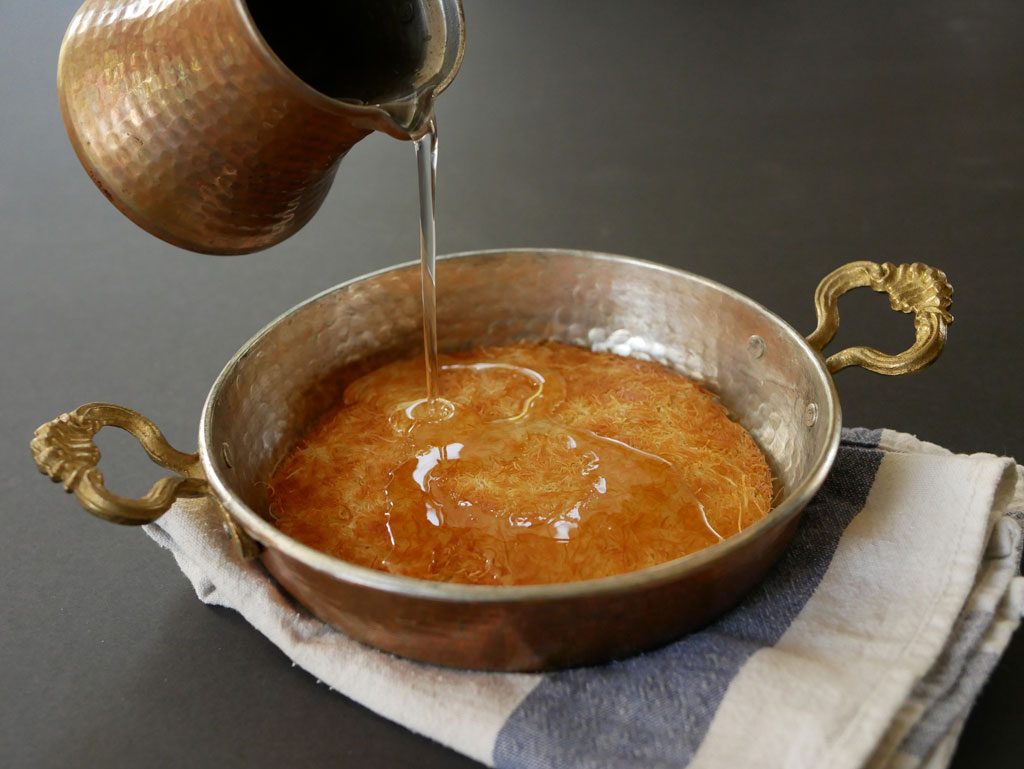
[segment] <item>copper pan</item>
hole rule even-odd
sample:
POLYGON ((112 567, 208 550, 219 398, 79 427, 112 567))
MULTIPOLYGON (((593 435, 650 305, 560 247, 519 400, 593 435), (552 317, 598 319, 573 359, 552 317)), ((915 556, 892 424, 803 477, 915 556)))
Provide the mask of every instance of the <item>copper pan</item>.
POLYGON ((819 325, 807 339, 774 314, 732 289, 683 271, 624 257, 564 249, 472 252, 443 258, 438 265, 441 345, 449 350, 528 339, 549 339, 658 361, 706 384, 752 434, 768 458, 778 485, 776 508, 760 522, 706 550, 640 571, 594 580, 548 585, 499 587, 430 582, 376 571, 332 558, 280 533, 267 518, 266 480, 311 422, 338 396, 340 386, 372 363, 415 353, 421 347, 418 265, 406 264, 358 278, 313 297, 271 322, 234 356, 211 387, 200 421, 198 454, 174 451, 150 421, 125 407, 87 404, 39 428, 31 446, 40 469, 72 491, 90 513, 120 523, 142 524, 156 520, 180 496, 210 495, 223 510, 226 533, 246 557, 258 557, 282 586, 314 614, 363 642, 407 657, 448 666, 494 670, 541 670, 601 662, 663 644, 703 625, 728 608, 764 576, 791 539, 803 509, 822 484, 834 461, 840 436, 840 406, 831 374, 853 364, 884 374, 906 374, 933 362, 945 340, 952 291, 942 272, 921 264, 899 265, 853 262, 826 276, 815 294, 819 325), (837 331, 837 297, 856 285, 888 293, 893 309, 915 315, 916 344, 897 356, 858 346, 824 358, 820 351, 837 331), (92 436, 109 424, 136 434, 152 459, 175 472, 138 501, 121 498, 105 489, 92 436))

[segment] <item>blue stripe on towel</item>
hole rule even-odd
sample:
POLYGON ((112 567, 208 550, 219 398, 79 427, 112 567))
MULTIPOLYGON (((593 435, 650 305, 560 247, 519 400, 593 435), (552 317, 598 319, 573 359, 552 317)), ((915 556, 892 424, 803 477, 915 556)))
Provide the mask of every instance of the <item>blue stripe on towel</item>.
POLYGON ((735 609, 701 631, 661 649, 609 665, 567 671, 546 676, 508 719, 495 741, 494 762, 499 769, 640 769, 678 768, 687 765, 696 752, 729 685, 749 657, 762 647, 775 645, 814 592, 829 565, 844 529, 863 507, 883 455, 877 448, 880 431, 847 430, 831 475, 807 509, 793 541, 775 568, 735 609))

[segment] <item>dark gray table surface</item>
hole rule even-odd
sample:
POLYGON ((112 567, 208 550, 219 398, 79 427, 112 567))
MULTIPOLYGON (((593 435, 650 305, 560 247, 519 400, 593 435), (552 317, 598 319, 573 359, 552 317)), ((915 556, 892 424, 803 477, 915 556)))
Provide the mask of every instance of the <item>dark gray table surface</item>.
MULTIPOLYGON (((955 322, 943 360, 918 376, 892 379, 850 370, 838 378, 847 425, 892 426, 959 450, 1024 455, 1020 390, 1024 205, 1024 5, 1014 0, 802 3, 508 2, 467 0, 468 48, 462 72, 440 103, 439 244, 442 252, 506 246, 561 246, 624 253, 676 265, 732 285, 808 332, 813 325, 812 294, 819 277, 850 259, 924 260, 947 271, 956 287, 955 322)), ((178 251, 137 230, 94 190, 65 139, 53 88, 58 44, 78 0, 1 0, 0 5, 0 384, 0 764, 7 766, 308 766, 469 767, 474 763, 404 730, 320 686, 235 614, 201 605, 171 559, 139 531, 98 522, 36 473, 27 450, 35 426, 90 399, 124 403, 152 417, 177 446, 192 450, 203 395, 223 364, 252 333, 289 306, 343 279, 417 256, 416 205, 412 149, 383 136, 370 137, 349 154, 323 212, 302 232, 278 248, 250 257, 217 259, 178 251)), ((1018 636, 977 704, 954 763, 956 767, 1019 766, 1024 689, 1024 637, 1018 636)), ((910 319, 890 313, 883 297, 847 296, 839 341, 901 350, 911 339, 910 319)), ((141 491, 156 475, 126 438, 102 435, 110 477, 125 492, 141 491)))

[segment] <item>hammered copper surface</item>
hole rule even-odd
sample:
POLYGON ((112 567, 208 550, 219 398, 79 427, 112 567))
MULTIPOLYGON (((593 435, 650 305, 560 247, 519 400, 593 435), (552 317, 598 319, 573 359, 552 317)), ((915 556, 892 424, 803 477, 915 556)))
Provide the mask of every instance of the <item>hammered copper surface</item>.
MULTIPOLYGON (((379 108, 344 103, 318 93, 291 73, 272 53, 254 26, 243 0, 87 0, 71 21, 61 50, 58 78, 61 109, 71 142, 89 175, 111 202, 142 228, 172 244, 198 252, 221 254, 247 253, 272 246, 299 230, 321 206, 342 158, 355 143, 375 129, 406 139, 410 134, 379 108)), ((432 85, 431 98, 447 86, 461 61, 463 38, 461 7, 457 0, 436 0, 428 17, 434 20, 433 33, 446 41, 443 76, 432 85)))
POLYGON ((607 660, 658 645, 702 624, 734 603, 775 561, 791 535, 800 511, 823 481, 838 443, 839 413, 832 383, 819 355, 785 323, 737 293, 693 275, 640 261, 572 251, 479 252, 438 262, 440 346, 444 351, 528 339, 551 339, 658 361, 709 385, 765 451, 777 479, 778 505, 766 519, 721 545, 648 570, 587 582, 508 588, 426 582, 373 571, 332 559, 280 534, 266 519, 265 481, 314 418, 338 396, 340 385, 372 361, 420 352, 419 272, 414 264, 386 270, 326 292, 275 321, 231 362, 213 387, 203 415, 201 450, 213 490, 247 533, 266 546, 262 560, 283 586, 316 614, 362 641, 403 655, 440 664, 481 669, 535 670, 607 660), (817 419, 806 419, 812 404, 817 419))

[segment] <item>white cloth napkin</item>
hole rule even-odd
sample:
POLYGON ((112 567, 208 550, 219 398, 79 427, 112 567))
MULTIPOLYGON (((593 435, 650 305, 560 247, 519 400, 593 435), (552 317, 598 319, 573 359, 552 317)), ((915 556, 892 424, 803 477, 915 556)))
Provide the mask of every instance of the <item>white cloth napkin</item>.
POLYGON ((205 500, 181 501, 146 532, 172 553, 202 601, 234 609, 316 679, 386 717, 495 767, 621 768, 664 767, 821 769, 946 767, 974 699, 1018 625, 1024 603, 1024 579, 1018 575, 1024 529, 1024 475, 1012 460, 984 454, 957 455, 899 432, 847 430, 830 478, 807 510, 792 545, 768 578, 732 611, 708 627, 662 649, 606 665, 542 675, 467 673, 411 662, 363 646, 295 607, 257 562, 240 562, 229 548, 218 518, 205 500))

